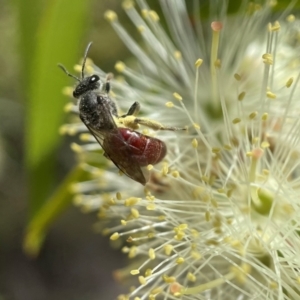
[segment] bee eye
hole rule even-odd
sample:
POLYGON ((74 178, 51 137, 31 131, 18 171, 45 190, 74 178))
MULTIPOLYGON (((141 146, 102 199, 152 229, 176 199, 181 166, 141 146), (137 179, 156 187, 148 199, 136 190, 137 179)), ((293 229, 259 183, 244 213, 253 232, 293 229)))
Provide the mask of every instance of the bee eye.
POLYGON ((92 75, 89 80, 89 83, 93 83, 99 81, 100 80, 99 76, 96 75, 92 75))

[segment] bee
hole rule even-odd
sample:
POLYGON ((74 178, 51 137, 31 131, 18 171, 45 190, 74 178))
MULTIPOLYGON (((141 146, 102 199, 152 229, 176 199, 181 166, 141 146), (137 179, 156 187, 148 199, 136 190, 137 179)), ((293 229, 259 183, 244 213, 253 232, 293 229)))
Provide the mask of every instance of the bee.
POLYGON ((120 170, 130 178, 144 185, 146 184, 146 180, 141 168, 150 164, 154 165, 160 162, 166 156, 167 150, 166 144, 159 139, 142 134, 136 130, 140 124, 147 126, 156 130, 180 130, 179 128, 171 127, 166 127, 159 123, 145 118, 137 118, 136 116, 141 108, 138 102, 133 103, 125 115, 119 116, 116 104, 109 96, 111 75, 108 76, 104 85, 97 74, 85 77, 84 72, 88 52, 92 43, 90 42, 86 48, 82 65, 81 79, 69 73, 63 65, 57 64, 67 75, 79 81, 73 92, 73 97, 78 99, 79 111, 79 117, 96 140, 104 150, 104 156, 112 161, 116 166, 120 170), (117 126, 116 121, 126 127, 117 126))

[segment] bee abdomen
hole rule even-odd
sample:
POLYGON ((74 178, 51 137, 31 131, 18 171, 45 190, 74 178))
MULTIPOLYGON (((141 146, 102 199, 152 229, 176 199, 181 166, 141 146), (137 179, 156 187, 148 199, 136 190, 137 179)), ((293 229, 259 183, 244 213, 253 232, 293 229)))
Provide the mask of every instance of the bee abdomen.
POLYGON ((130 148, 130 152, 141 167, 146 166, 150 164, 154 165, 158 163, 166 156, 167 150, 166 144, 162 141, 153 137, 148 136, 132 130, 125 128, 119 128, 120 131, 125 141, 130 148))

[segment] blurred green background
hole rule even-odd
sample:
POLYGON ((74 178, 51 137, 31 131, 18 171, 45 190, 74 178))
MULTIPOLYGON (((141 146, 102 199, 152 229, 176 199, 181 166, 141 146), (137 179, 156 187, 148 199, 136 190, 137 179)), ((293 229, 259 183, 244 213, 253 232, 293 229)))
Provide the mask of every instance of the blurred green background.
POLYGON ((58 129, 68 119, 62 108, 69 100, 62 93, 63 87, 74 84, 73 80, 67 76, 57 67, 57 63, 63 63, 71 72, 75 63, 79 62, 89 41, 94 41, 89 56, 106 72, 113 71, 116 60, 124 60, 130 55, 103 15, 108 8, 114 10, 127 22, 119 0, 102 0, 18 0, 10 1, 0 0, 0 65, 2 72, 0 79, 0 277, 0 300, 101 299, 115 299, 122 289, 113 281, 113 271, 125 265, 125 258, 118 251, 111 248, 108 239, 94 233, 92 229, 97 217, 93 214, 85 215, 71 205, 72 198, 67 192, 61 193, 62 189, 56 190, 67 180, 71 180, 81 175, 71 170, 76 165, 74 156, 69 145, 73 138, 58 135, 58 129), (36 225, 41 230, 46 229, 51 222, 47 237, 43 242, 43 232, 36 231, 25 244, 27 256, 24 252, 24 238, 36 225), (63 216, 55 220, 53 219, 68 207, 63 216), (49 215, 44 213, 46 202, 49 215), (44 242, 39 254, 39 246, 44 242), (62 205, 57 207, 58 200, 62 205))
MULTIPOLYGON (((85 215, 71 205, 72 198, 67 189, 69 182, 83 175, 76 168, 76 163, 69 145, 75 138, 59 136, 58 128, 68 119, 62 108, 69 100, 62 93, 63 87, 74 84, 74 80, 68 77, 57 67, 57 63, 63 63, 68 70, 72 71, 74 64, 79 62, 89 41, 94 41, 88 56, 106 72, 114 72, 114 65, 117 60, 127 60, 131 55, 102 15, 109 9, 116 11, 121 21, 134 37, 138 40, 138 33, 129 22, 122 9, 120 0, 14 0, 10 1, 0 0, 0 69, 2 70, 0 80, 0 285, 0 300, 40 300, 115 299, 118 294, 122 292, 123 287, 113 281, 113 271, 122 268, 127 263, 124 256, 110 247, 108 239, 94 233, 92 229, 97 217, 93 214, 85 215)), ((152 7, 157 8, 157 0, 150 1, 152 7)), ((205 5, 209 1, 200 1, 205 5)))

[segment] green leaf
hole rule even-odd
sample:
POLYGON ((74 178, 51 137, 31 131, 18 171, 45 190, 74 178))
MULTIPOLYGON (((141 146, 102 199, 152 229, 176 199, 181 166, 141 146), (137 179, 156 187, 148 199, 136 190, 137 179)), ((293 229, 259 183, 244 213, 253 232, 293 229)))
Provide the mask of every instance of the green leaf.
POLYGON ((61 92, 68 79, 58 67, 57 63, 61 62, 69 66, 77 61, 82 54, 84 47, 79 46, 79 42, 86 32, 90 1, 74 0, 72 2, 64 0, 53 0, 45 1, 42 9, 34 8, 33 2, 39 3, 33 0, 31 4, 28 2, 25 10, 24 1, 19 0, 21 18, 20 27, 26 19, 30 22, 31 18, 37 20, 36 13, 40 13, 39 23, 36 29, 33 25, 22 28, 25 36, 30 37, 30 46, 24 39, 20 41, 26 44, 21 46, 22 56, 25 61, 23 65, 26 79, 27 93, 27 105, 25 131, 26 154, 25 158, 29 177, 30 191, 30 210, 32 215, 38 210, 46 199, 53 182, 53 176, 55 168, 55 151, 60 140, 58 129, 63 119, 63 107, 65 100, 61 92), (28 48, 32 53, 31 57, 28 48))
POLYGON ((66 177, 64 181, 49 200, 44 204, 31 220, 26 230, 23 245, 24 252, 29 256, 33 257, 37 256, 40 250, 43 243, 44 239, 51 224, 68 208, 72 201, 72 184, 86 179, 87 174, 79 165, 66 177))

